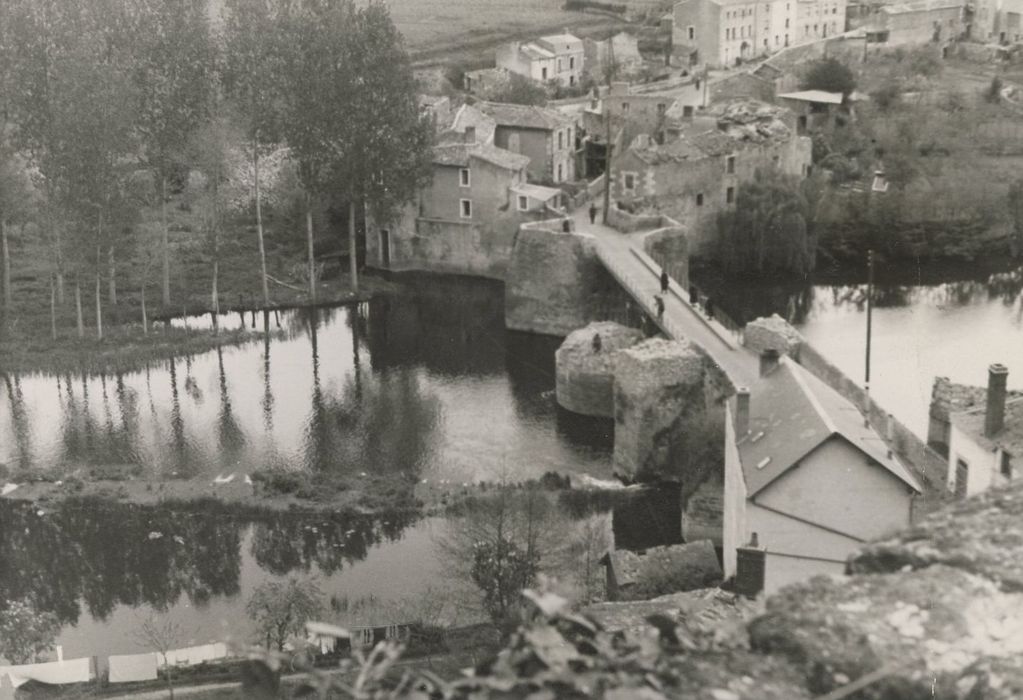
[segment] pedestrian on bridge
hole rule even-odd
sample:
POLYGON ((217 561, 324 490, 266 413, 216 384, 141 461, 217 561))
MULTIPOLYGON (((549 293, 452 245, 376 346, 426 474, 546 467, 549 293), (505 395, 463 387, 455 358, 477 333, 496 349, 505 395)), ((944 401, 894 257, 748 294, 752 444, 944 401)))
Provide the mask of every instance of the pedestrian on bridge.
POLYGON ((595 224, 596 215, 598 214, 598 209, 595 202, 592 202, 589 211, 589 216, 591 224, 595 224))
POLYGON ((657 317, 658 322, 662 322, 665 308, 664 298, 660 295, 655 295, 655 302, 657 317))
POLYGON ((660 277, 660 283, 661 293, 665 295, 668 291, 669 285, 669 277, 667 272, 662 267, 662 271, 660 277))

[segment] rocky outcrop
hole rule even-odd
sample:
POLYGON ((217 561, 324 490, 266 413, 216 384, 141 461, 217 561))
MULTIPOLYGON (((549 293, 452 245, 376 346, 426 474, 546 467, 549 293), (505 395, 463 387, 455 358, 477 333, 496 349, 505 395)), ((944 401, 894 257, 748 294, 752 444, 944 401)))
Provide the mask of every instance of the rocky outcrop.
POLYGON ((669 341, 661 339, 651 339, 619 353, 616 363, 614 382, 614 417, 615 421, 614 472, 628 482, 674 477, 681 421, 687 416, 705 410, 705 358, 694 345, 686 341, 669 341))
POLYGON ((556 353, 556 396, 559 405, 570 411, 584 415, 611 418, 614 414, 614 399, 613 388, 615 359, 620 351, 636 345, 644 338, 640 330, 605 321, 592 323, 569 334, 556 353), (599 337, 599 345, 595 342, 595 337, 599 337))
POLYGON ((745 635, 744 624, 765 611, 763 601, 756 601, 716 588, 705 588, 691 591, 675 593, 641 601, 606 602, 591 605, 581 610, 610 631, 640 635, 651 630, 647 618, 655 614, 667 617, 695 635, 725 633, 745 635))
POLYGON ((759 318, 747 324, 744 329, 744 345, 757 354, 769 349, 775 350, 782 354, 797 357, 799 348, 803 341, 801 334, 778 314, 772 316, 759 318))

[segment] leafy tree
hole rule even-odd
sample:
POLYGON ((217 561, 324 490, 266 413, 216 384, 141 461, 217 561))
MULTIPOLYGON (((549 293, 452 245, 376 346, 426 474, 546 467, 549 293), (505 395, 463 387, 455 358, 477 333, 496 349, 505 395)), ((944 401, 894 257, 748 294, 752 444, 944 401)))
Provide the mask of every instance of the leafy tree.
POLYGON ((489 100, 499 102, 541 106, 547 104, 547 92, 542 84, 515 73, 510 73, 508 83, 500 89, 495 90, 486 96, 489 100))
POLYGON ((846 98, 852 93, 856 86, 856 79, 851 69, 836 58, 830 57, 817 60, 811 63, 801 83, 801 88, 805 90, 821 90, 831 92, 839 92, 846 98))
POLYGON ((410 61, 385 5, 377 0, 358 8, 352 0, 311 0, 300 7, 292 7, 283 24, 280 83, 283 112, 280 121, 282 134, 292 152, 306 196, 305 212, 310 295, 316 299, 313 218, 313 197, 339 197, 348 209, 348 232, 353 290, 357 289, 356 210, 364 206, 377 222, 389 220, 403 203, 409 201, 427 176, 433 127, 426 115, 419 113, 410 61))
POLYGON ((39 654, 52 649, 62 625, 53 613, 36 610, 29 601, 6 601, 6 608, 0 611, 0 656, 15 664, 23 664, 36 661, 39 654))
POLYGON ((170 265, 169 232, 166 214, 167 185, 191 136, 208 119, 214 87, 215 52, 211 36, 205 2, 167 2, 163 0, 131 0, 125 23, 133 42, 127 50, 133 62, 131 76, 138 91, 136 131, 141 135, 143 158, 156 176, 161 210, 162 301, 165 306, 170 305, 170 265))
POLYGON ((275 143, 277 136, 277 120, 280 107, 279 84, 275 79, 279 68, 280 53, 275 42, 279 39, 279 8, 272 2, 252 2, 248 0, 226 0, 224 21, 225 43, 224 85, 226 94, 235 104, 241 115, 241 121, 250 144, 253 181, 252 197, 254 206, 261 267, 262 293, 265 307, 270 305, 264 238, 260 168, 261 159, 275 143))
POLYGON ((259 641, 265 644, 266 648, 282 651, 289 636, 302 634, 306 621, 312 621, 323 612, 323 594, 315 581, 310 579, 300 579, 292 577, 285 582, 267 581, 256 588, 246 605, 246 612, 256 626, 259 641))
POLYGON ((990 84, 984 93, 985 100, 991 103, 997 103, 1001 101, 1002 82, 999 76, 995 75, 992 79, 990 84))
POLYGON ((804 275, 815 268, 816 240, 807 224, 807 204, 798 188, 790 179, 775 175, 767 176, 758 172, 753 181, 739 186, 735 209, 719 216, 718 261, 732 274, 788 272, 804 275))

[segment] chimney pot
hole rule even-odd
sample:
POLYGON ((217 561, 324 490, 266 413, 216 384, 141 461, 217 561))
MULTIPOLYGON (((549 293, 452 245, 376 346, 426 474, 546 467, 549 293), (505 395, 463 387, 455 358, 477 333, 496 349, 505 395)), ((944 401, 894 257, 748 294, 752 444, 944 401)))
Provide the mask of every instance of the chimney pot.
POLYGON ((734 422, 735 432, 736 439, 749 433, 750 413, 750 393, 748 387, 738 387, 736 395, 736 410, 734 422))
POLYGON ((777 368, 780 356, 778 351, 774 349, 766 349, 760 353, 759 375, 763 377, 767 376, 777 368))
POLYGON ((989 366, 989 372, 985 416, 985 433, 986 437, 992 437, 1002 430, 1004 421, 1008 369, 1003 364, 996 363, 989 366))

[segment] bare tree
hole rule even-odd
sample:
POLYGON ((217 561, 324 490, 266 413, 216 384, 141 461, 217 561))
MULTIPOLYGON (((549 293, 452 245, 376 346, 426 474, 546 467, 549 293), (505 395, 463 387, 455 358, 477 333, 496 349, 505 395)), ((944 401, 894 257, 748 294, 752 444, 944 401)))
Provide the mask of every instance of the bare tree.
POLYGON ((162 660, 163 671, 170 699, 174 699, 173 666, 169 662, 168 653, 180 645, 185 637, 184 632, 180 624, 168 617, 159 617, 152 613, 139 621, 134 634, 136 641, 157 653, 162 660))

